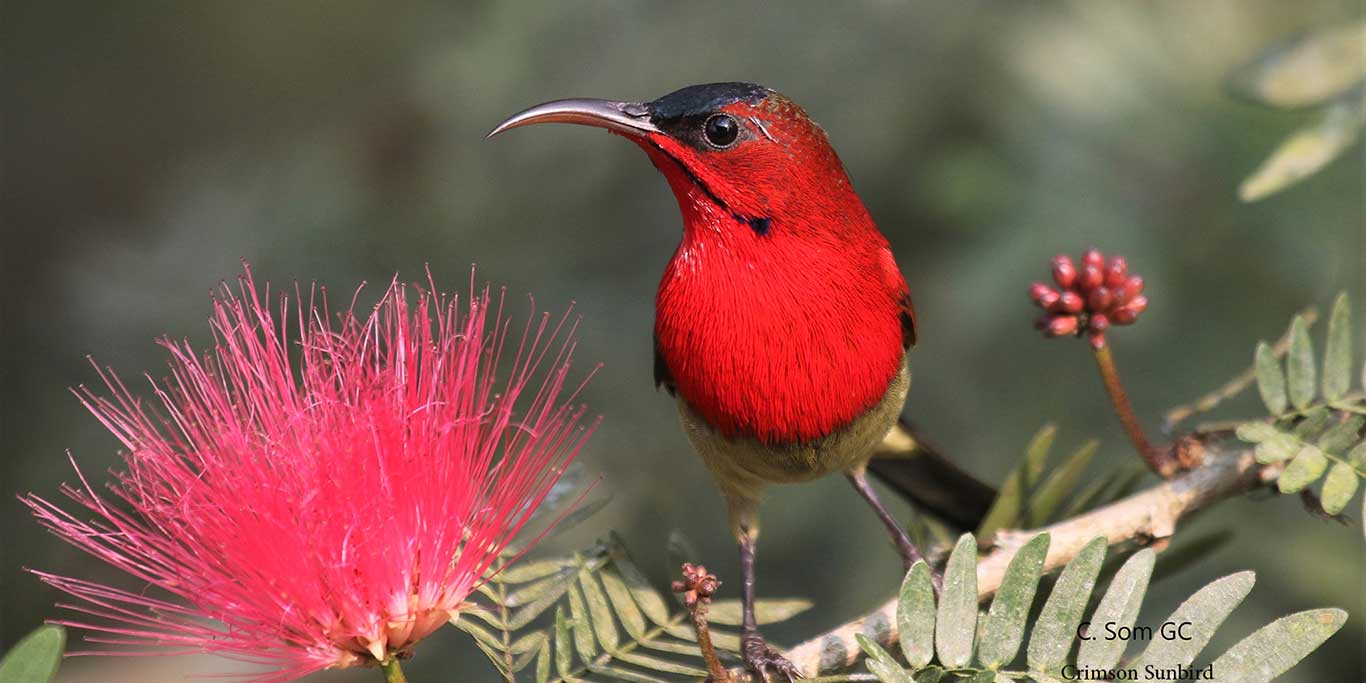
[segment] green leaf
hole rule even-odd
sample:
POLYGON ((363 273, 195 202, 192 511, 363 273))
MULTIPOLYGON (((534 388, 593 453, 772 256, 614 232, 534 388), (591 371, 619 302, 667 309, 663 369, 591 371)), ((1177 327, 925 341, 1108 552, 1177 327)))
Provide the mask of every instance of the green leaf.
POLYGON ((1327 464, 1327 460, 1322 451, 1313 445, 1304 445, 1286 467, 1277 480, 1278 489, 1283 493, 1296 493, 1314 482, 1323 474, 1327 464))
POLYGON ((1353 91, 1326 108, 1316 121, 1293 133, 1247 178, 1240 184, 1238 191, 1240 199, 1245 202, 1257 201, 1294 184, 1320 170, 1347 150, 1358 138, 1366 112, 1360 91, 1353 91))
POLYGON ((565 611, 563 605, 556 605, 554 633, 556 671, 561 679, 569 679, 573 660, 571 629, 569 621, 565 616, 565 611))
POLYGON ((1363 441, 1351 449, 1344 458, 1348 462, 1358 469, 1366 469, 1366 441, 1363 441))
POLYGON ((997 669, 1010 663, 1015 657, 1021 643, 1050 542, 1050 535, 1042 532, 1031 539, 1019 549, 1011 560, 1003 576, 1001 584, 993 600, 982 628, 978 646, 978 661, 988 669, 997 669))
MULTIPOLYGON (((808 610, 814 605, 811 601, 800 598, 782 598, 780 599, 764 599, 756 600, 754 609, 757 623, 761 625, 782 622, 808 610)), ((708 609, 707 622, 724 625, 741 625, 743 613, 741 601, 734 599, 714 601, 708 609)))
POLYGON ((589 662, 584 665, 590 671, 615 680, 626 681, 633 683, 670 683, 664 679, 617 667, 589 662))
POLYGON ((585 663, 591 661, 597 654, 596 643, 593 636, 590 618, 582 594, 572 582, 567 590, 570 613, 573 621, 572 630, 576 650, 585 663))
POLYGON ((645 619, 615 565, 611 565, 601 570, 598 575, 611 602, 613 609, 627 633, 634 641, 644 638, 646 627, 645 619))
POLYGON ((915 563, 907 573, 901 586, 897 610, 897 622, 902 652, 913 669, 923 669, 933 659, 936 612, 935 598, 930 567, 922 560, 915 563))
POLYGON ((1293 431, 1294 435, 1303 441, 1310 441, 1318 434, 1332 425, 1337 417, 1327 406, 1315 406, 1304 412, 1302 420, 1294 426, 1293 431))
POLYGON ((593 630, 601 647, 607 652, 614 653, 619 645, 619 633, 616 627, 611 606, 603 590, 591 572, 581 571, 579 575, 579 581, 592 621, 593 630))
MULTIPOLYGON (((556 571, 547 577, 536 580, 508 593, 502 601, 502 605, 508 607, 519 607, 537 602, 549 595, 553 596, 551 600, 557 599, 564 591, 576 569, 572 566, 556 571)), ((569 562, 574 562, 570 557, 569 562)))
POLYGON ((535 675, 535 679, 536 683, 546 683, 549 681, 552 656, 551 642, 548 638, 541 646, 537 656, 535 675))
POLYGON ((60 665, 65 646, 65 630, 59 626, 43 625, 32 631, 19 641, 0 661, 0 681, 7 683, 47 683, 53 679, 60 665))
POLYGON ((1030 498, 1028 505, 1027 525, 1031 527, 1040 526, 1047 522, 1063 501, 1073 494, 1083 472, 1098 448, 1098 441, 1092 440, 1083 445, 1068 460, 1058 467, 1030 498))
POLYGON ((1324 432, 1317 441, 1317 446, 1324 452, 1341 455, 1359 441, 1361 429, 1366 420, 1366 416, 1360 415, 1350 415, 1345 419, 1324 432))
POLYGON ((561 598, 572 583, 568 580, 549 581, 549 589, 539 594, 533 602, 512 612, 507 624, 507 630, 514 631, 523 628, 545 612, 561 598))
POLYGON ((679 664, 671 661, 634 652, 621 652, 615 654, 615 658, 620 661, 642 667, 656 672, 670 673, 699 678, 705 677, 709 674, 705 669, 679 664))
POLYGON ((996 673, 992 671, 980 671, 967 680, 967 683, 995 683, 997 679, 996 673))
POLYGON ((1315 395, 1316 373, 1314 354, 1306 323, 1302 316, 1296 315, 1292 322, 1290 330, 1290 345, 1287 357, 1287 383, 1290 402, 1297 409, 1304 409, 1311 403, 1315 395))
POLYGON ((871 639, 862 634, 856 634, 855 638, 861 648, 867 656, 865 663, 869 671, 884 683, 915 683, 910 674, 897 664, 894 658, 884 649, 871 639))
POLYGON ((1347 292, 1342 292, 1336 298, 1329 318, 1323 370, 1322 391, 1325 398, 1330 401, 1334 401, 1346 394, 1350 387, 1352 359, 1350 310, 1347 292))
POLYGON ((1107 541, 1102 535, 1087 543, 1061 573, 1036 622, 1027 651, 1028 666, 1031 671, 1050 672, 1058 671, 1066 660, 1106 553, 1107 541))
POLYGON ((519 562, 499 572, 493 579, 497 582, 509 584, 519 584, 526 583, 547 577, 556 574, 568 575, 572 573, 576 566, 572 557, 560 557, 551 559, 526 562, 519 562))
POLYGON ((1270 344, 1262 340, 1256 347, 1254 358, 1254 367, 1259 393, 1270 414, 1279 415, 1285 412, 1288 402, 1286 391, 1285 375, 1278 359, 1270 344))
POLYGON ((1333 465, 1324 481, 1321 496, 1321 504, 1325 512, 1332 515, 1340 514, 1356 492, 1358 485, 1358 479, 1352 467, 1345 463, 1340 462, 1333 465))
MULTIPOLYGON (((1144 548, 1129 558, 1111 581, 1109 588, 1091 617, 1092 624, 1113 624, 1116 629, 1127 629, 1135 624, 1155 563, 1155 551, 1144 548)), ((1076 660, 1078 668, 1101 669, 1114 669, 1124 652, 1126 644, 1125 640, 1096 638, 1095 640, 1082 640, 1076 660)))
POLYGON ((1297 439, 1287 434, 1281 434, 1276 437, 1259 443, 1254 450, 1255 459, 1261 464, 1270 464, 1284 461, 1292 457, 1298 452, 1302 445, 1297 439))
POLYGON ((1264 683, 1275 679, 1316 649, 1343 626, 1347 617, 1346 611, 1338 609, 1317 609, 1286 616, 1258 630, 1231 648, 1212 663, 1214 680, 1241 683, 1264 683))
POLYGON ((1250 443, 1258 443, 1266 441, 1276 437, 1282 433, 1273 426, 1264 422, 1247 422, 1237 426, 1236 430, 1236 434, 1240 440, 1250 443))
POLYGON ((1153 640, 1144 652, 1133 664, 1133 668, 1143 671, 1148 664, 1158 668, 1184 668, 1192 662, 1232 611, 1245 599, 1255 583, 1254 572, 1246 571, 1221 578, 1203 587, 1180 605, 1163 623, 1191 624, 1185 632, 1189 640, 1177 638, 1160 638, 1153 640))
POLYGON ((939 661, 949 668, 964 667, 971 659, 976 628, 978 599, 976 570, 977 558, 975 537, 971 534, 963 534, 950 555, 946 565, 937 616, 935 640, 939 661))
POLYGON ((645 616, 658 625, 663 625, 669 622, 669 609, 663 596, 653 587, 634 563, 617 537, 613 534, 613 565, 619 572, 627 588, 645 616))
MULTIPOLYGON (((467 620, 459 620, 455 622, 456 627, 472 636, 478 642, 496 651, 503 651, 502 641, 497 635, 490 631, 479 626, 471 621, 467 620)), ((500 657, 492 657, 497 661, 501 661, 500 657)))
POLYGON ((1034 435, 1026 449, 1024 457, 1007 477, 977 531, 979 538, 987 539, 1000 529, 1017 527, 1022 523, 1026 510, 1027 497, 1042 474, 1049 453, 1056 435, 1056 427, 1050 424, 1044 426, 1034 435))
POLYGON ((1298 35, 1278 43, 1263 51, 1250 63, 1237 69, 1230 78, 1229 84, 1235 94, 1275 107, 1296 108, 1314 105, 1339 95, 1359 82, 1366 74, 1366 64, 1361 57, 1361 47, 1366 38, 1366 22, 1353 21, 1298 35))
POLYGON ((945 674, 945 670, 936 666, 931 666, 917 672, 914 676, 915 683, 939 683, 945 674))

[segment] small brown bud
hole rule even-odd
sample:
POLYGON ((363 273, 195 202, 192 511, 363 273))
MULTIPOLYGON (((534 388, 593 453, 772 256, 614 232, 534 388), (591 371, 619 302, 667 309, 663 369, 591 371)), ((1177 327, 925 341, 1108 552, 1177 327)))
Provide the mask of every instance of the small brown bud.
POLYGON ((1072 291, 1062 292, 1056 304, 1052 309, 1056 312, 1062 312, 1072 314, 1080 313, 1084 307, 1084 303, 1080 295, 1072 291))
POLYGON ((1075 316, 1067 315, 1053 316, 1048 323, 1046 333, 1051 336, 1063 336, 1075 333, 1079 324, 1079 319, 1075 316))
POLYGON ((1077 276, 1077 271, 1073 262, 1069 256, 1063 254, 1059 254, 1053 258, 1052 272, 1054 280, 1058 286, 1065 289, 1071 287, 1075 281, 1077 276))
POLYGON ((1091 291, 1087 298, 1087 307, 1089 311, 1096 312, 1103 311, 1111 305, 1113 297, 1109 288, 1101 286, 1091 291))
POLYGON ((1124 283, 1127 276, 1127 260, 1122 256, 1117 255, 1111 259, 1105 271, 1105 284, 1112 288, 1118 288, 1124 283))

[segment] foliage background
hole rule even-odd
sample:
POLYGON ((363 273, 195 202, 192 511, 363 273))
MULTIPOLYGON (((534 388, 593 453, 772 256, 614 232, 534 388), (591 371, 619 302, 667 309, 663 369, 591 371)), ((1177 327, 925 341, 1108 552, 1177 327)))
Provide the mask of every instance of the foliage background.
MULTIPOLYGON (((722 578, 738 575, 719 500, 676 425, 672 403, 649 387, 653 288, 679 237, 678 215, 666 187, 636 148, 589 129, 547 126, 484 141, 491 125, 524 106, 562 95, 646 100, 695 81, 756 80, 790 94, 824 125, 903 266, 922 321, 909 413, 978 476, 998 482, 1040 422, 1058 420, 1064 447, 1094 435, 1105 439, 1096 470, 1132 459, 1081 344, 1046 343, 1033 332, 1024 285, 1044 275, 1051 254, 1093 246, 1121 251, 1146 278, 1153 305, 1141 324, 1114 337, 1117 356, 1140 416, 1155 429, 1164 408, 1190 399, 1247 366, 1255 339, 1276 337, 1293 311, 1345 287, 1366 302, 1362 148, 1304 184, 1252 206, 1236 201, 1235 185, 1306 116, 1239 103, 1221 87, 1224 74, 1280 36, 1362 15, 1359 1, 1124 3, 789 3, 735 7, 730 3, 298 3, 76 3, 10 0, 0 12, 3 97, 3 458, 0 638, 5 648, 51 612, 57 595, 20 570, 26 566, 98 576, 104 570, 28 522, 16 494, 53 491, 71 475, 64 448, 96 479, 115 461, 115 443, 65 390, 91 378, 86 353, 131 375, 161 367, 160 334, 205 341, 209 287, 238 272, 240 256, 275 283, 314 278, 348 294, 355 282, 419 277, 425 262, 448 289, 461 288, 475 259, 481 275, 556 310, 575 299, 585 318, 581 361, 606 360, 588 400, 608 418, 583 457, 616 498, 607 511, 557 543, 581 545, 609 526, 621 531, 644 567, 665 578, 664 536, 678 528, 722 578)), ((1153 588, 1151 621, 1206 581, 1238 569, 1256 569, 1259 587, 1210 646, 1216 653, 1259 625, 1290 611, 1337 604, 1353 615, 1346 628, 1284 680, 1351 680, 1366 672, 1366 557, 1358 531, 1306 517, 1291 496, 1233 500, 1191 522, 1187 536, 1233 528, 1229 544, 1153 588)), ((878 524, 839 478, 777 491, 767 508, 758 570, 763 594, 812 596, 819 608, 769 633, 788 643, 868 609, 896 587, 900 567, 878 524)), ((222 671, 221 660, 68 660, 59 681, 178 679, 186 672, 222 671)), ((414 681, 493 677, 483 659, 451 629, 420 650, 409 670, 414 681)), ((320 680, 372 680, 372 672, 319 675, 320 680)))

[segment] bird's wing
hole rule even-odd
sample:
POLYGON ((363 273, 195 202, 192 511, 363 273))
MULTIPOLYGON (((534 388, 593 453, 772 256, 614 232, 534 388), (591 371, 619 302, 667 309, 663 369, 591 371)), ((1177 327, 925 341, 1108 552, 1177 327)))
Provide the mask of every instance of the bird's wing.
POLYGON ((664 388, 671 396, 676 394, 675 384, 665 361, 660 351, 657 334, 654 338, 654 379, 656 388, 664 388))
POLYGON ((917 336, 916 316, 908 287, 890 249, 887 245, 883 245, 879 261, 885 286, 896 296, 899 318, 902 330, 903 342, 903 348, 908 349, 916 344, 917 336))

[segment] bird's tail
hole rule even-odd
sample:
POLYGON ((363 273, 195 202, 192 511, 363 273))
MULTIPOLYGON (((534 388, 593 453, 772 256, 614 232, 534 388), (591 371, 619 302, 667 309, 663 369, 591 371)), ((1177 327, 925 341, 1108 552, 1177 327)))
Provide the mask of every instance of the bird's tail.
POLYGON ((882 481, 922 510, 938 518, 960 531, 972 531, 979 527, 996 496, 996 490, 956 466, 929 444, 922 435, 903 420, 899 420, 877 448, 868 468, 882 481))

